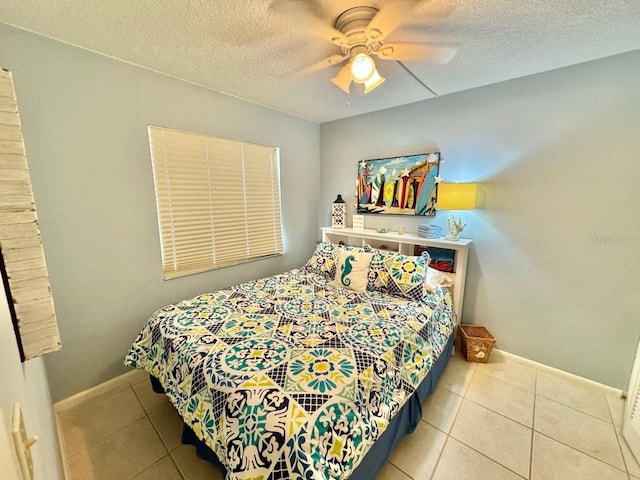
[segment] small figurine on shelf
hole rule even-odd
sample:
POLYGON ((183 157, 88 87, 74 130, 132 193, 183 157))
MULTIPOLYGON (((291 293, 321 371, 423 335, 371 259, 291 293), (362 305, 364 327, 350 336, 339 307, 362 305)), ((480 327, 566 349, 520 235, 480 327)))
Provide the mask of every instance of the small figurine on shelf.
POLYGON ((445 240, 455 241, 459 241, 459 235, 467 225, 462 223, 462 219, 460 217, 456 218, 452 212, 448 218, 448 227, 450 234, 445 236, 445 240))

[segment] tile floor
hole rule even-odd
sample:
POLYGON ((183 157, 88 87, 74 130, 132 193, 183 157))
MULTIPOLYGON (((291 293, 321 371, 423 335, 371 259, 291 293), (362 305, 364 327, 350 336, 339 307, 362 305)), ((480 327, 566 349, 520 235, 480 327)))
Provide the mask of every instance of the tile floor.
MULTIPOLYGON (((504 358, 499 351, 494 351, 488 364, 468 363, 458 354, 452 358, 437 389, 425 403, 422 421, 414 433, 406 437, 396 449, 377 480, 574 480, 640 480, 640 468, 621 436, 620 429, 624 402, 608 391, 589 384, 571 380, 504 358)), ((105 393, 59 413, 71 480, 222 480, 216 469, 196 456, 192 447, 179 444, 181 421, 166 397, 153 393, 146 376, 140 372, 105 393)))

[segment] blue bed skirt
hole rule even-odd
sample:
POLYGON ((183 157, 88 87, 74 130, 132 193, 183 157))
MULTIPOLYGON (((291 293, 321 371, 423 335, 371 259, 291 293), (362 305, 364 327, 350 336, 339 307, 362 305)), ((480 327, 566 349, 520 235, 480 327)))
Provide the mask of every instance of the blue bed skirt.
MULTIPOLYGON (((455 335, 452 334, 449 339, 442 353, 436 361, 430 371, 417 389, 415 394, 411 397, 392 420, 385 431, 374 444, 351 476, 349 480, 373 480, 384 466, 393 450, 403 437, 414 431, 422 417, 422 403, 434 390, 447 365, 452 353, 455 335)), ((215 454, 204 442, 197 438, 192 429, 184 424, 181 439, 182 443, 194 445, 198 456, 216 465, 225 476, 226 473, 224 467, 215 454)), ((158 380, 151 375, 151 382, 155 393, 165 393, 158 380)))

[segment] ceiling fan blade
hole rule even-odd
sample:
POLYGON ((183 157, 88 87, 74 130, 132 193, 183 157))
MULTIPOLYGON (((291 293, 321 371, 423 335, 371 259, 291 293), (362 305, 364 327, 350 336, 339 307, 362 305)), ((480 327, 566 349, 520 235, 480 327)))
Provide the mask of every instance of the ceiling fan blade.
POLYGON ((414 8, 420 0, 395 0, 386 3, 373 18, 367 26, 365 30, 365 35, 369 42, 381 41, 389 35, 401 25, 409 16, 414 8))
POLYGON ((348 55, 342 55, 336 54, 328 57, 320 61, 308 66, 297 72, 297 75, 305 75, 312 74, 331 66, 336 65, 348 58, 348 55))
POLYGON ((454 44, 440 43, 385 43, 376 49, 373 53, 383 60, 393 60, 406 61, 425 62, 439 64, 446 64, 454 57, 457 52, 457 48, 454 44))
POLYGON ((349 89, 351 81, 351 73, 349 63, 341 68, 337 75, 331 80, 334 84, 347 93, 349 93, 349 89))
POLYGON ((286 0, 274 0, 269 9, 276 14, 288 18, 298 25, 318 36, 323 38, 339 46, 348 46, 348 38, 341 32, 332 26, 334 22, 325 13, 320 5, 314 1, 286 0))

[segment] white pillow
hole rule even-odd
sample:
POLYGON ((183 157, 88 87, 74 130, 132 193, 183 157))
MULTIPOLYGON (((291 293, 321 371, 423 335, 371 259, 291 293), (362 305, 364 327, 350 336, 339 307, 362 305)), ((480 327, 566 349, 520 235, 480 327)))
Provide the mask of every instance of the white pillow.
POLYGON ((334 284, 342 288, 347 288, 360 293, 365 292, 367 286, 369 266, 373 255, 372 253, 368 253, 352 251, 341 249, 338 253, 338 258, 334 280, 334 284))
POLYGON ((441 272, 437 270, 427 266, 427 273, 425 283, 425 287, 427 291, 431 293, 435 292, 437 286, 445 287, 446 288, 450 288, 453 284, 449 278, 441 272))

